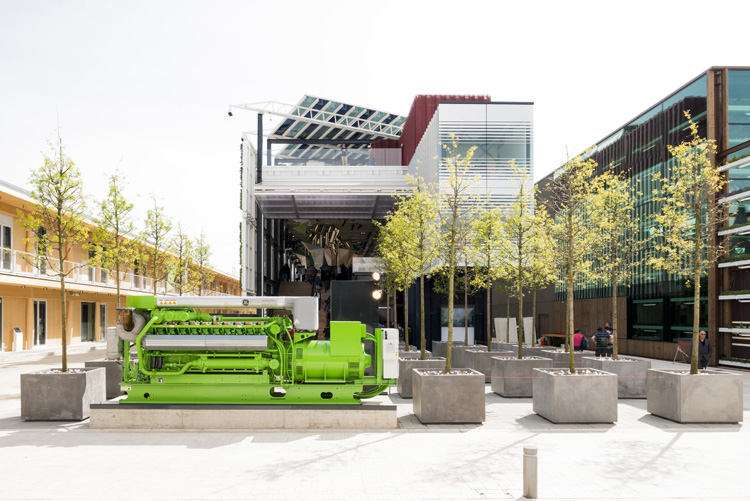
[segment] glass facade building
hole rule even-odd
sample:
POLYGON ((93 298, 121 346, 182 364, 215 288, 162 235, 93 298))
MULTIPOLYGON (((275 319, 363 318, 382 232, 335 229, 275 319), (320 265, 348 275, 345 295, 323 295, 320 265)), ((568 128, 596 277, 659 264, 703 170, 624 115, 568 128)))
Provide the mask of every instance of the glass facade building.
MULTIPOLYGON (((690 138, 689 124, 683 113, 689 111, 702 136, 717 142, 716 162, 726 174, 727 183, 719 203, 726 203, 731 217, 727 227, 732 234, 720 231, 716 238, 728 238, 731 245, 731 255, 723 260, 750 258, 750 223, 747 218, 750 207, 750 190, 746 199, 742 193, 750 188, 750 68, 736 67, 714 67, 700 75, 599 142, 587 155, 598 163, 598 173, 610 168, 627 175, 640 194, 635 204, 641 225, 639 238, 653 231, 654 217, 662 209, 652 192, 658 188, 654 180, 654 174, 668 175, 675 161, 667 148, 690 138)), ((617 294, 626 298, 627 334, 621 327, 618 339, 624 340, 625 353, 646 355, 673 354, 675 341, 691 338, 692 324, 693 291, 685 285, 685 280, 643 264, 635 270, 628 287, 623 286, 617 294), (670 343, 657 351, 643 342, 670 343)), ((746 280, 740 277, 749 272, 730 266, 725 271, 715 266, 701 282, 701 325, 715 341, 720 356, 737 356, 745 351, 743 335, 731 327, 736 320, 738 308, 721 296, 746 280)), ((609 299, 612 292, 604 281, 576 284, 575 300, 609 299)), ((565 293, 559 286, 555 291, 555 301, 563 301, 565 293)), ((542 188, 552 178, 553 174, 539 182, 542 188)), ((640 258, 646 257, 654 250, 646 248, 640 258)), ((747 348, 750 359, 750 337, 747 348)), ((750 323, 750 308, 747 319, 750 323)), ((747 281, 750 290, 750 276, 747 281)))

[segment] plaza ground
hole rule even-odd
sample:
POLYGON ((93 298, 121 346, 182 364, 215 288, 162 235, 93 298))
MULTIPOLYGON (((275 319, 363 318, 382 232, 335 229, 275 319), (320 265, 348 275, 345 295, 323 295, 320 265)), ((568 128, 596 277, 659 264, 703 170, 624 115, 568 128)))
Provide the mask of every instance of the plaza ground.
MULTIPOLYGON (((233 431, 110 431, 89 429, 88 422, 23 422, 20 417, 20 374, 59 365, 59 357, 52 349, 28 353, 0 353, 0 500, 80 499, 232 500, 237 499, 362 500, 522 499, 522 447, 532 445, 538 447, 539 499, 625 499, 710 500, 750 499, 750 484, 744 476, 750 465, 747 454, 750 449, 749 425, 681 425, 646 413, 646 400, 618 400, 618 422, 610 425, 555 425, 533 413, 531 398, 506 399, 494 394, 486 384, 487 419, 483 425, 423 425, 413 416, 411 400, 400 398, 394 387, 373 401, 398 405, 399 428, 391 431, 353 430, 299 432, 252 430, 233 431)), ((105 357, 103 343, 74 346, 69 365, 82 367, 85 360, 105 357)), ((750 418, 750 372, 741 372, 744 377, 744 419, 750 418)), ((654 368, 686 368, 684 364, 653 360, 654 368)))

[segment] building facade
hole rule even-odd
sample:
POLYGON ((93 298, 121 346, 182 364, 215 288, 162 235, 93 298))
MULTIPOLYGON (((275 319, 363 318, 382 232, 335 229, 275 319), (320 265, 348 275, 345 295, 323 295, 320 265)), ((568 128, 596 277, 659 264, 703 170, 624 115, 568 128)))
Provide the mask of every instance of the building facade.
MULTIPOLYGON (((39 263, 38 255, 26 248, 26 239, 31 236, 20 222, 34 201, 27 190, 0 181, 0 334, 2 351, 21 351, 43 346, 59 346, 62 340, 61 329, 62 305, 59 278, 39 263)), ((87 264, 90 259, 88 250, 80 243, 71 250, 70 261, 64 264, 70 272, 66 278, 67 340, 69 344, 104 340, 105 328, 116 326, 117 312, 116 284, 112 273, 100 267, 87 264)), ((120 271, 121 291, 122 296, 153 294, 153 280, 145 266, 134 263, 120 271)), ((225 294, 236 295, 240 293, 238 279, 215 271, 206 295, 225 294)), ((177 295, 181 292, 173 284, 161 280, 156 287, 158 295, 177 295)))
MULTIPOLYGON (((750 316, 741 299, 726 293, 742 287, 750 276, 745 269, 750 225, 744 225, 748 197, 743 194, 750 184, 750 67, 714 67, 701 74, 600 141, 586 155, 597 162, 599 171, 610 166, 617 172, 627 174, 640 193, 636 202, 638 215, 642 223, 639 238, 653 232, 654 216, 662 209, 653 192, 657 187, 654 174, 667 175, 674 161, 667 147, 677 145, 691 136, 684 111, 689 111, 702 136, 716 142, 717 150, 714 160, 725 174, 727 182, 718 202, 726 205, 730 215, 729 226, 711 237, 716 240, 724 238, 732 250, 722 263, 709 269, 701 284, 701 328, 707 330, 714 345, 713 363, 723 357, 750 358, 750 330, 744 328, 750 316)), ((624 286, 617 292, 619 297, 618 310, 624 313, 617 341, 622 353, 673 360, 678 342, 692 340, 692 319, 693 293, 681 278, 650 267, 644 261, 633 275, 628 288, 624 286)), ((577 285, 575 292, 575 324, 588 334, 611 319, 609 287, 603 281, 577 285)), ((563 333, 565 317, 563 305, 564 291, 555 290, 554 330, 563 333)), ((554 173, 537 183, 543 194, 554 173)))

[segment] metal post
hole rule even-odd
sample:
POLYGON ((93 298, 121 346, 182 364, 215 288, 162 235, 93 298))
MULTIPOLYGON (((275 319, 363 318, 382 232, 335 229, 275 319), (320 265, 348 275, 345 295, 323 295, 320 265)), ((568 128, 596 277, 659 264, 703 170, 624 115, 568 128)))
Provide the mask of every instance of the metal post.
POLYGON ((263 113, 258 113, 258 120, 257 143, 258 147, 257 156, 257 176, 256 183, 259 184, 262 182, 262 172, 263 150, 263 113))
POLYGON ((523 447, 523 497, 535 499, 537 498, 537 457, 537 448, 532 446, 523 447))

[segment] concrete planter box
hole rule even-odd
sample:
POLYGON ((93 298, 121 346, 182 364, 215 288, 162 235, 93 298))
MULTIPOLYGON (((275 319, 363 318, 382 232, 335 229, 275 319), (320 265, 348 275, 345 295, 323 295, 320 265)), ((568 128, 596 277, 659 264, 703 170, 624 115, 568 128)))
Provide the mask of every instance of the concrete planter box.
POLYGON ((485 348, 465 349, 465 357, 466 367, 482 373, 485 375, 485 382, 491 382, 492 357, 503 356, 513 356, 513 351, 487 351, 485 348))
POLYGON ((554 369, 533 369, 536 377, 533 381, 533 411, 554 423, 614 423, 617 419, 617 375, 594 369, 584 369, 597 374, 570 374, 568 370, 554 369))
POLYGON ((485 388, 484 375, 480 372, 468 369, 460 369, 461 373, 441 374, 436 371, 428 371, 417 369, 413 371, 413 405, 414 413, 420 421, 425 424, 454 423, 482 423, 485 419, 485 388))
MULTIPOLYGON (((415 351, 399 351, 399 358, 417 358, 417 359, 421 357, 421 350, 417 350, 415 351)), ((431 358, 432 354, 429 350, 425 350, 425 358, 431 358)))
POLYGON ((618 398, 646 398, 646 392, 647 372, 651 367, 651 361, 630 359, 621 357, 618 361, 611 358, 583 356, 583 366, 615 374, 618 376, 618 398))
POLYGON ((41 420, 79 421, 90 417, 90 405, 106 402, 106 372, 104 368, 92 368, 72 369, 79 372, 51 372, 43 371, 25 374, 21 374, 21 416, 24 421, 41 420))
POLYGON ((547 358, 535 357, 524 357, 522 360, 514 357, 492 357, 491 386, 493 392, 504 397, 531 397, 533 394, 534 369, 539 368, 552 368, 552 360, 547 358))
MULTIPOLYGON (((441 357, 445 358, 446 354, 447 342, 443 341, 432 341, 432 349, 431 351, 434 357, 441 357)), ((454 341, 453 344, 454 350, 456 346, 464 346, 464 342, 454 341)))
MULTIPOLYGON (((552 359, 553 361, 553 368, 569 369, 569 352, 560 350, 551 349, 547 348, 546 350, 541 350, 539 356, 552 359)), ((574 359, 576 367, 577 368, 583 367, 582 363, 583 356, 588 356, 593 354, 585 351, 583 352, 574 352, 574 359)))
POLYGON ((729 374, 711 370, 702 370, 698 375, 690 375, 688 371, 676 371, 648 369, 647 374, 647 411, 652 414, 681 423, 737 423, 743 420, 743 376, 734 374, 729 374))
POLYGON ((422 360, 411 358, 400 357, 399 362, 399 373, 397 389, 401 397, 406 398, 413 398, 413 369, 437 369, 444 370, 445 366, 445 358, 433 358, 422 360))
POLYGON ((106 398, 109 400, 124 394, 121 390, 120 386, 123 376, 123 362, 116 360, 99 359, 97 360, 87 361, 84 363, 85 367, 101 367, 105 368, 106 380, 106 398))

